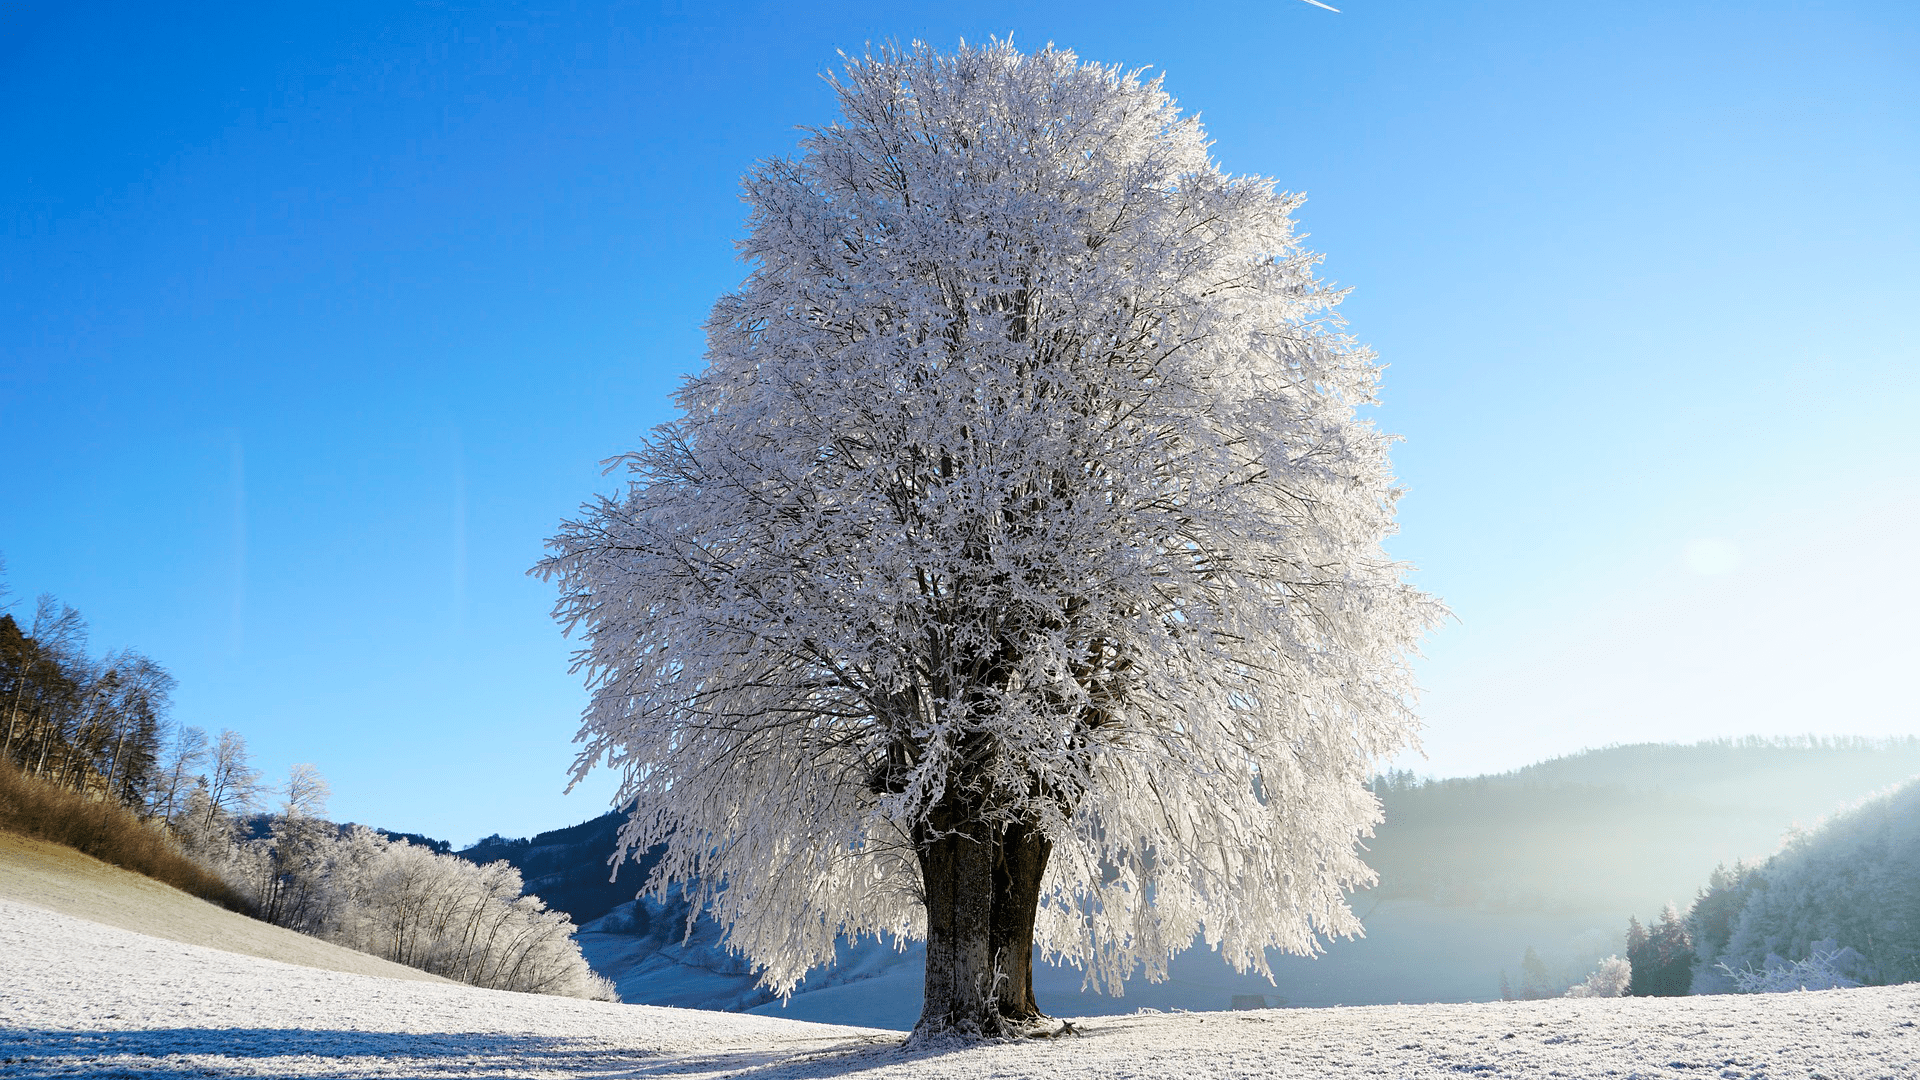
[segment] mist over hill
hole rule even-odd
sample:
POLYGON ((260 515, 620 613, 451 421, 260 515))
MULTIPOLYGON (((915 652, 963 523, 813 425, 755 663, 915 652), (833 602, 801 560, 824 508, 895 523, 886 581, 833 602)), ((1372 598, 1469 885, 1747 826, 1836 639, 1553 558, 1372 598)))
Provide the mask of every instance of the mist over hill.
POLYGON ((1404 773, 1383 777, 1374 785, 1386 814, 1367 859, 1381 877, 1375 896, 1491 909, 1601 911, 1648 912, 1671 900, 1683 908, 1714 865, 1763 858, 1778 848, 1792 825, 1807 826, 1920 770, 1920 740, 1808 739, 1791 740, 1725 740, 1688 746, 1645 744, 1609 747, 1541 762, 1509 773, 1465 779, 1418 780, 1404 773))
MULTIPOLYGON (((1165 984, 1132 979, 1120 999, 1084 991, 1077 969, 1036 965, 1036 993, 1043 1007, 1060 1015, 1130 1012, 1140 1007, 1210 1010, 1257 1003, 1307 1005, 1496 1000, 1505 986, 1552 994, 1583 977, 1600 958, 1622 950, 1621 935, 1630 914, 1645 917, 1670 901, 1684 909, 1717 864, 1766 858, 1795 825, 1804 827, 1920 771, 1920 740, 1806 739, 1616 746, 1558 758, 1500 775, 1434 781, 1402 773, 1380 777, 1374 786, 1387 815, 1366 856, 1381 882, 1351 901, 1368 929, 1365 939, 1332 942, 1319 958, 1273 957, 1276 983, 1235 972, 1202 946, 1177 956, 1165 984)), ((917 1009, 923 953, 877 941, 843 942, 837 964, 814 972, 785 1007, 759 988, 745 961, 724 952, 719 927, 700 919, 689 938, 685 904, 633 900, 653 861, 644 854, 609 877, 621 815, 611 812, 586 822, 521 840, 492 836, 458 854, 480 862, 505 859, 521 871, 531 892, 575 917, 584 954, 629 1002, 765 1012, 805 1019, 909 1027, 917 1009)))

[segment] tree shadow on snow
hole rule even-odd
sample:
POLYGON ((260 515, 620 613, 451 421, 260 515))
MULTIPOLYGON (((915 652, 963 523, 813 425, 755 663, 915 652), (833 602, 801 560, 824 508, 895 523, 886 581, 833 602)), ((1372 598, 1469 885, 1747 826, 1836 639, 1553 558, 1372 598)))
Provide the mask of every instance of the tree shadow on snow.
POLYGON ((492 1033, 418 1033, 266 1028, 180 1028, 121 1031, 79 1031, 0 1028, 0 1070, 10 1078, 71 1077, 79 1073, 139 1077, 207 1074, 211 1058, 226 1059, 226 1069, 252 1076, 308 1077, 338 1072, 330 1065, 359 1069, 374 1066, 373 1059, 395 1065, 414 1062, 416 1075, 510 1075, 529 1066, 562 1070, 572 1067, 617 1068, 651 1052, 578 1045, 566 1038, 492 1033), (323 1059, 308 1063, 284 1062, 285 1072, 276 1072, 276 1063, 292 1058, 323 1059))
POLYGON ((23 1080, 82 1075, 158 1078, 227 1074, 309 1080, 316 1076, 342 1075, 433 1077, 518 1077, 530 1072, 579 1072, 607 1080, 726 1075, 755 1080, 797 1080, 854 1074, 907 1061, 936 1057, 965 1048, 958 1046, 906 1050, 896 1039, 781 1040, 735 1047, 659 1051, 584 1043, 568 1037, 480 1032, 413 1033, 269 1028, 178 1028, 120 1031, 84 1031, 0 1028, 0 1073, 23 1080))
POLYGON ((930 1059, 969 1048, 963 1044, 926 1048, 906 1049, 897 1038, 884 1040, 844 1041, 815 1051, 782 1042, 761 1047, 672 1054, 640 1065, 617 1075, 623 1079, 644 1080, 690 1075, 706 1076, 721 1075, 742 1080, 813 1080, 824 1077, 843 1077, 902 1063, 930 1059))

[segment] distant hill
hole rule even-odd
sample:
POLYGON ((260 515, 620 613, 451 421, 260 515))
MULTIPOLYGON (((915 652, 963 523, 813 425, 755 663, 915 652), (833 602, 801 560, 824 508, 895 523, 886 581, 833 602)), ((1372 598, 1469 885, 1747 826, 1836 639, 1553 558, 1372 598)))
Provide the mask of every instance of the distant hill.
POLYGON ((1425 782, 1400 773, 1375 782, 1386 816, 1367 860, 1381 875, 1379 896, 1494 909, 1620 911, 1646 917, 1670 900, 1684 908, 1713 865, 1763 858, 1777 848, 1791 825, 1807 826, 1874 791, 1920 773, 1920 739, 1826 739, 1717 741, 1687 746, 1656 744, 1617 746, 1550 760, 1501 775, 1425 782))
POLYGON ((540 896, 551 908, 568 912, 579 925, 598 919, 618 905, 632 901, 657 859, 644 853, 620 865, 616 879, 612 864, 617 847, 617 833, 625 817, 614 810, 579 824, 538 834, 531 838, 508 839, 494 834, 455 854, 478 864, 504 860, 520 871, 528 893, 540 896))
MULTIPOLYGON (((1369 932, 1364 940, 1332 942, 1321 958, 1274 957, 1277 985, 1236 973, 1202 948, 1176 957, 1168 983, 1133 982, 1118 1000, 1082 991, 1075 969, 1036 966, 1036 990, 1043 1007, 1062 1015, 1129 1012, 1139 1007, 1221 1009, 1258 998, 1272 1004, 1366 1004, 1485 1000, 1500 997, 1503 979, 1516 991, 1556 992, 1585 975, 1601 957, 1618 951, 1628 915, 1648 918, 1669 900, 1684 908, 1715 864, 1765 858, 1787 833, 1920 771, 1920 740, 1756 740, 1616 746, 1543 762, 1504 775, 1425 781, 1404 774, 1382 777, 1375 786, 1387 816, 1367 856, 1382 878, 1378 887, 1352 899, 1369 932)), ((652 860, 623 866, 616 881, 607 880, 621 816, 613 813, 525 840, 492 837, 458 854, 481 862, 504 858, 520 869, 531 892, 576 917, 584 954, 632 1002, 768 1012, 797 1018, 895 1025, 917 1008, 922 953, 872 941, 843 944, 839 963, 815 973, 784 1008, 758 988, 745 965, 719 948, 719 929, 702 920, 687 941, 685 907, 632 902, 652 860)))

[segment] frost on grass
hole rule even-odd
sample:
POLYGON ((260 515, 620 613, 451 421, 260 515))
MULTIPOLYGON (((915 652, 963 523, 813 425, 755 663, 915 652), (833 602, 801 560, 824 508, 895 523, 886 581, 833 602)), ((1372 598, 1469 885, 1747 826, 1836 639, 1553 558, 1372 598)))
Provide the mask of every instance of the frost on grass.
POLYGON ((1108 1080, 1116 1076, 1301 1080, 1454 1080, 1467 1076, 1751 1080, 1909 1080, 1920 1073, 1920 986, 1904 986, 1809 993, 1164 1014, 1096 1018, 1079 1024, 1082 1037, 914 1054, 900 1048, 900 1033, 384 979, 303 968, 138 935, 0 900, 0 1072, 10 1080, 109 1075, 144 1080, 193 1076, 461 1078, 713 1077, 744 1074, 762 1080, 851 1075, 866 1080, 925 1080, 1003 1075, 1046 1080, 1108 1080))

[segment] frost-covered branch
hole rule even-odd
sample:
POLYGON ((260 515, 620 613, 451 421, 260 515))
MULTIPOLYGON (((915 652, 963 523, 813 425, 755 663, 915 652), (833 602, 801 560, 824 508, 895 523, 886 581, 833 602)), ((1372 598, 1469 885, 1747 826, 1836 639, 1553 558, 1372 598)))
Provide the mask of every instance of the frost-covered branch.
POLYGON ((1372 762, 1410 744, 1416 726, 1407 657, 1441 612, 1382 551, 1396 499, 1384 435, 1358 416, 1379 380, 1372 355, 1345 335, 1290 218, 1299 198, 1217 168, 1196 119, 1181 115, 1159 82, 1049 49, 1028 56, 1003 43, 942 55, 922 46, 857 57, 833 83, 843 118, 808 134, 797 159, 765 162, 745 177, 750 275, 710 316, 706 365, 675 397, 683 414, 622 460, 629 482, 564 525, 537 571, 559 583, 558 621, 583 642, 575 662, 592 691, 575 778, 602 764, 622 771, 629 847, 666 846, 648 887, 659 897, 686 885, 784 993, 846 933, 928 934, 944 874, 997 872, 1033 894, 996 934, 1026 935, 1111 990, 1140 965, 1153 977, 1198 934, 1242 968, 1266 972, 1266 949, 1314 952, 1322 935, 1359 932, 1343 895, 1373 879, 1355 849, 1379 816, 1366 782, 1372 762))

